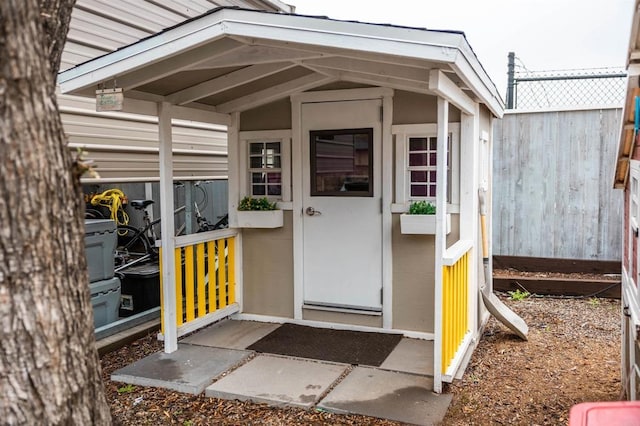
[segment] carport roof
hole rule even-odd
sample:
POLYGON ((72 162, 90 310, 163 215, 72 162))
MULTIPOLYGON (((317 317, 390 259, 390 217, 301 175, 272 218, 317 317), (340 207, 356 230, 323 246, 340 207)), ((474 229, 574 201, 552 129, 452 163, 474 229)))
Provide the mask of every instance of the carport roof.
POLYGON ((363 86, 382 86, 419 93, 434 94, 429 85, 430 71, 438 68, 468 97, 486 105, 498 117, 502 116, 503 102, 495 86, 478 60, 462 32, 334 20, 324 17, 277 13, 234 8, 217 8, 108 54, 98 57, 61 73, 58 80, 62 92, 93 97, 98 87, 122 87, 127 100, 137 100, 140 112, 145 112, 145 103, 167 102, 187 108, 220 116, 261 106, 296 93, 321 87, 339 81, 346 81, 363 86))

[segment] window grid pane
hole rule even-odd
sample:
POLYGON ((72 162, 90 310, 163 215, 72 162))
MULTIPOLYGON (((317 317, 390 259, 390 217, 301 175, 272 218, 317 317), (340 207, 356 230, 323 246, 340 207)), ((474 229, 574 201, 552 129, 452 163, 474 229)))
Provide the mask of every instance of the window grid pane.
POLYGON ((249 142, 249 169, 251 185, 250 190, 252 196, 272 196, 277 197, 282 194, 281 155, 281 142, 249 142))
MULTIPOLYGON (((428 137, 410 137, 408 142, 408 152, 409 190, 410 197, 415 198, 435 198, 437 189, 437 136, 432 136, 428 137)), ((447 169, 448 191, 447 199, 450 200, 451 182, 451 134, 448 138, 447 169)))

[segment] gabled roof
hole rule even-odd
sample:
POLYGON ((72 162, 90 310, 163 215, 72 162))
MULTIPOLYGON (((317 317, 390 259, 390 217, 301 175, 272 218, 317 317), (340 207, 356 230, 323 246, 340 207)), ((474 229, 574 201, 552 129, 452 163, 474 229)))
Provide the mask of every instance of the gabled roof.
POLYGON ((63 93, 93 96, 99 85, 122 87, 127 99, 157 102, 164 101, 189 108, 225 114, 257 107, 301 91, 313 89, 337 81, 347 81, 365 86, 382 86, 421 93, 434 93, 429 84, 430 70, 439 69, 455 85, 455 89, 484 104, 498 117, 502 116, 504 104, 497 90, 461 32, 336 20, 323 17, 276 13, 235 8, 218 8, 113 52, 86 62, 61 73, 58 80, 63 93))
POLYGON ((629 163, 636 145, 636 137, 634 129, 635 113, 635 98, 640 95, 640 0, 635 0, 634 5, 631 30, 627 58, 627 91, 626 100, 622 115, 622 124, 614 182, 614 188, 624 188, 628 179, 629 169, 629 163))

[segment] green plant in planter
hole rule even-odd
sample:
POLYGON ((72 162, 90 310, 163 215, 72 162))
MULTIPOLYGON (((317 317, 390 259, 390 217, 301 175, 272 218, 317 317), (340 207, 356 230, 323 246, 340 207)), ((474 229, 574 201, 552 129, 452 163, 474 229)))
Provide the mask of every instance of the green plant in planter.
POLYGON ((276 210, 276 202, 270 202, 266 197, 260 198, 254 198, 250 196, 245 196, 240 202, 238 209, 240 211, 267 211, 276 210))
POLYGON ((436 215, 436 207, 432 204, 428 202, 424 201, 417 201, 411 203, 409 209, 409 215, 436 215))

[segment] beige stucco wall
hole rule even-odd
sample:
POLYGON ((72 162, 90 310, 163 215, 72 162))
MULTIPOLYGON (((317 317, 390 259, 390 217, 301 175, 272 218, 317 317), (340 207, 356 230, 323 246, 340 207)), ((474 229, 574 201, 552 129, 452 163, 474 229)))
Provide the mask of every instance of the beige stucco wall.
POLYGON ((291 129, 291 103, 289 99, 284 99, 263 106, 242 112, 240 119, 240 131, 246 131, 269 130, 291 129))
MULTIPOLYGON (((393 260, 393 329, 400 329, 434 333, 434 297, 435 257, 435 235, 414 235, 400 234, 400 214, 393 214, 392 240, 393 260)), ((451 215, 451 231, 447 237, 447 246, 451 245, 459 239, 459 215, 451 215)))
MULTIPOLYGON (((393 124, 410 124, 437 123, 437 97, 397 90, 395 90, 393 100, 393 124)), ((450 104, 449 113, 449 122, 460 122, 460 111, 450 104)))
POLYGON ((267 229, 242 229, 243 278, 243 313, 258 314, 293 318, 294 301, 293 290, 293 238, 292 211, 284 211, 284 224, 283 228, 267 229))

